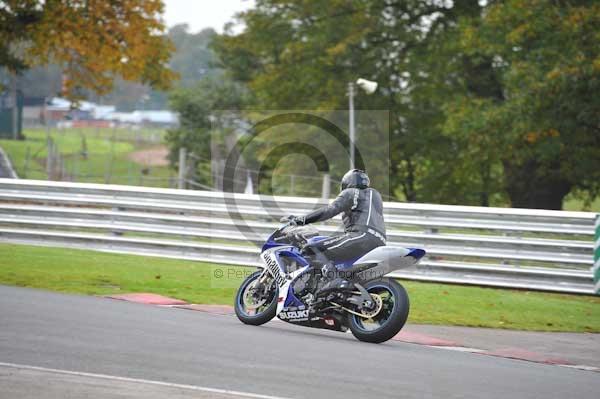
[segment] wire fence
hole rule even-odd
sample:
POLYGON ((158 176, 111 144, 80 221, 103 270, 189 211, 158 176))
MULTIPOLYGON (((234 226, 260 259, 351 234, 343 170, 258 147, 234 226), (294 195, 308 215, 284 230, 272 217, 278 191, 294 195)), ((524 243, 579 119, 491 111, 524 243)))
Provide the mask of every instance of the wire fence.
MULTIPOLYGON (((320 172, 313 174, 273 171, 268 173, 249 167, 243 167, 233 176, 224 176, 224 161, 203 157, 183 149, 184 157, 174 164, 167 158, 169 151, 164 141, 165 130, 151 129, 85 127, 77 128, 44 128, 26 130, 26 141, 3 142, 19 176, 28 179, 97 183, 220 191, 233 187, 238 192, 328 198, 339 191, 340 181, 320 172)), ((385 194, 384 199, 393 199, 385 194)))
POLYGON ((154 130, 143 131, 128 129, 72 128, 74 129, 34 129, 27 131, 25 141, 6 141, 1 144, 6 148, 20 177, 32 179, 114 184, 137 185, 159 187, 177 187, 176 171, 170 167, 166 157, 167 151, 163 144, 164 131, 154 130))

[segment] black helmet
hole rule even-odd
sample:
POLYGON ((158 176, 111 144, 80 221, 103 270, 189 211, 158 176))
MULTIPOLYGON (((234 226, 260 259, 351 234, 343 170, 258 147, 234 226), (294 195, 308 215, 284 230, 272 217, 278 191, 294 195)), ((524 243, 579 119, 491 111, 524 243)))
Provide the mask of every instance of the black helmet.
POLYGON ((370 180, 367 174, 362 170, 356 169, 352 169, 347 172, 343 177, 341 183, 341 189, 343 190, 347 188, 356 188, 363 189, 368 188, 370 184, 370 180))

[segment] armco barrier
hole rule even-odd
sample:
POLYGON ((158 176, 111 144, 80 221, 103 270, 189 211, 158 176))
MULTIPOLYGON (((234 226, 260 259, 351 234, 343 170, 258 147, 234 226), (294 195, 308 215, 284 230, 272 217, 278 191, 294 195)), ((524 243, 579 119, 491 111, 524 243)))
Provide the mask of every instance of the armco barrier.
POLYGON ((594 253, 594 265, 592 269, 594 275, 594 279, 595 285, 594 290, 596 294, 600 294, 600 214, 596 215, 595 228, 594 253))
MULTIPOLYGON (((6 179, 0 179, 0 241, 80 248, 250 266, 258 266, 259 244, 279 225, 278 218, 287 214, 301 214, 323 204, 321 200, 313 198, 279 197, 140 187, 6 179)), ((598 278, 598 226, 596 215, 592 213, 419 204, 387 202, 384 206, 389 245, 424 247, 429 254, 418 267, 393 273, 395 277, 417 280, 531 289, 584 294, 593 294, 599 287, 594 282, 594 273, 598 278)), ((326 234, 337 232, 340 221, 335 220, 318 227, 326 234)))

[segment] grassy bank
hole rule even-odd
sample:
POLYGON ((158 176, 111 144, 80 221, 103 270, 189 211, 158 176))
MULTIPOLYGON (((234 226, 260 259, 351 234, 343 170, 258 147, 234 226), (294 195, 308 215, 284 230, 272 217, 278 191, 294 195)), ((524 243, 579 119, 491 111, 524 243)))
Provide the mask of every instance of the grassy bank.
MULTIPOLYGON (((194 303, 231 304, 236 290, 243 277, 250 269, 226 266, 213 266, 197 262, 103 253, 99 252, 0 244, 0 284, 32 287, 70 293, 97 295, 132 292, 151 292, 187 300, 194 303)), ((600 332, 600 298, 520 291, 411 282, 404 281, 412 302, 409 323, 419 323, 474 326, 513 329, 551 331, 600 332)))
MULTIPOLYGON (((132 141, 132 132, 107 129, 66 129, 64 130, 50 130, 50 136, 54 141, 63 160, 65 171, 69 177, 78 182, 122 184, 169 187, 169 176, 174 176, 174 172, 166 166, 155 166, 149 167, 133 161, 130 156, 133 152, 152 147, 156 145, 145 141, 147 135, 151 133, 160 139, 160 135, 156 132, 139 132, 140 142, 132 141)), ((46 180, 48 176, 46 170, 47 146, 47 132, 39 129, 24 130, 25 140, 21 141, 1 139, 0 145, 9 156, 18 175, 22 178, 46 180)))

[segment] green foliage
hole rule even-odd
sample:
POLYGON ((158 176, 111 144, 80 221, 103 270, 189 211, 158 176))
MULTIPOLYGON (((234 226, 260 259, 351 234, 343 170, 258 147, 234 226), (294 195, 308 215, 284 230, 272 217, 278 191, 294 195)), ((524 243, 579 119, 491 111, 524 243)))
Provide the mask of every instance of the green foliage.
POLYGON ((221 153, 220 159, 224 158, 228 153, 224 143, 225 137, 235 132, 235 126, 228 122, 232 111, 241 109, 246 100, 246 94, 241 86, 227 79, 217 78, 204 78, 193 87, 174 90, 170 96, 170 105, 173 110, 179 113, 180 127, 168 131, 166 139, 170 149, 170 158, 172 165, 177 165, 180 148, 184 147, 192 155, 189 160, 194 172, 194 178, 198 183, 212 186, 211 175, 211 159, 221 153))
MULTIPOLYGON (((373 97, 357 96, 357 108, 389 110, 392 192, 410 201, 495 205, 510 203, 514 206, 561 208, 563 197, 570 192, 596 194, 600 183, 599 81, 599 5, 589 1, 563 2, 512 0, 480 3, 476 0, 437 2, 414 0, 400 2, 363 0, 345 1, 301 1, 261 0, 255 8, 238 15, 247 28, 238 34, 228 32, 215 38, 214 47, 223 66, 233 78, 245 84, 254 95, 255 107, 265 109, 342 109, 346 108, 345 85, 359 76, 378 81, 381 87, 373 97)), ((367 122, 359 120, 358 137, 374 143, 367 122)))
POLYGON ((42 9, 35 6, 39 4, 37 0, 21 0, 19 1, 7 1, 0 5, 0 65, 5 67, 12 71, 20 73, 28 67, 20 52, 17 43, 27 38, 27 33, 31 26, 40 22, 43 16, 42 9))
MULTIPOLYGON (((347 109, 347 83, 355 80, 359 76, 380 81, 393 81, 392 73, 399 74, 392 56, 381 51, 381 47, 372 44, 382 40, 375 32, 383 23, 379 16, 384 6, 376 2, 354 1, 279 2, 263 1, 257 3, 257 7, 241 15, 247 28, 239 35, 226 34, 216 38, 214 46, 223 64, 234 78, 244 82, 255 97, 254 106, 260 109, 307 109, 317 113, 340 109, 347 109), (374 62, 381 56, 387 57, 380 62, 374 62)), ((387 134, 389 126, 380 126, 359 113, 357 117, 357 131, 358 147, 373 147, 380 144, 379 159, 385 159, 390 151, 387 134)), ((384 89, 367 98, 363 95, 355 96, 356 109, 395 110, 396 93, 389 90, 390 85, 384 84, 384 89)), ((391 173, 392 179, 398 180, 396 170, 390 170, 389 165, 372 163, 367 166, 372 176, 380 176, 377 180, 387 180, 391 173)), ((294 166, 292 159, 286 159, 279 169, 285 173, 311 173, 309 164, 297 162, 294 166)), ((409 154, 417 145, 408 146, 398 132, 395 148, 401 157, 409 154)), ((347 158, 343 163, 336 160, 338 170, 333 171, 335 177, 340 177, 347 165, 347 158)), ((399 114, 384 118, 397 130, 399 114)), ((313 132, 315 143, 322 144, 317 132, 313 132)), ((340 121, 339 126, 346 129, 348 119, 340 121)), ((294 127, 296 133, 302 135, 298 127, 294 127)), ((399 185, 396 180, 392 185, 399 185)))
MULTIPOLYGON (((502 100, 489 103, 484 110, 479 109, 479 104, 464 98, 455 99, 450 107, 463 110, 450 118, 453 126, 477 124, 491 136, 497 136, 493 143, 504 168, 505 187, 514 206, 560 208, 564 196, 574 189, 597 194, 600 186, 600 99, 597 94, 600 90, 600 33, 597 28, 600 24, 600 7, 597 3, 584 1, 569 3, 562 2, 511 0, 493 3, 479 21, 464 21, 460 27, 461 39, 460 51, 470 56, 481 55, 494 60, 494 67, 502 86, 502 100)), ((482 131, 475 129, 457 129, 472 137, 482 131)))
POLYGON ((204 29, 197 33, 193 33, 189 32, 189 27, 185 24, 181 24, 173 26, 169 29, 168 36, 176 48, 169 62, 170 67, 175 71, 179 73, 180 77, 178 84, 182 87, 188 87, 196 83, 203 78, 219 76, 222 71, 215 66, 216 59, 210 45, 216 33, 212 28, 204 29))
MULTIPOLYGON (((401 192, 403 197, 410 201, 473 202, 478 200, 461 195, 471 191, 460 178, 451 179, 454 170, 448 156, 457 145, 450 139, 442 136, 440 126, 443 122, 443 99, 454 90, 439 83, 439 76, 434 74, 440 67, 440 40, 444 41, 449 27, 456 20, 459 7, 452 9, 422 1, 391 3, 370 1, 298 2, 260 1, 256 8, 240 15, 247 28, 239 35, 227 34, 217 37, 214 45, 224 65, 233 77, 246 83, 257 99, 257 106, 269 109, 302 109, 325 110, 346 108, 346 84, 360 76, 378 81, 381 88, 372 96, 357 95, 356 108, 390 110, 389 125, 384 127, 389 133, 390 148, 380 148, 380 158, 391 154, 392 162, 386 174, 391 177, 391 191, 401 192), (437 18, 429 30, 423 29, 426 19, 437 18)), ((358 140, 371 146, 380 142, 371 123, 358 118, 358 140)))

